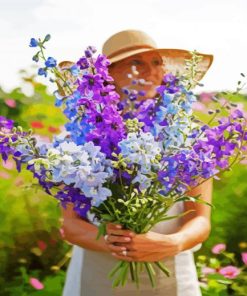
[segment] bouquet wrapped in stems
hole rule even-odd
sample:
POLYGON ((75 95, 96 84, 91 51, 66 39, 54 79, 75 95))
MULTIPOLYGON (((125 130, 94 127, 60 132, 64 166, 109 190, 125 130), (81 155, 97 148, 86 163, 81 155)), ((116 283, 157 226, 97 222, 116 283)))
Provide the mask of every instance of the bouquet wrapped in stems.
MULTIPOLYGON (((62 67, 57 66, 57 61, 52 57, 45 57, 44 45, 50 38, 48 34, 43 40, 31 38, 30 46, 39 49, 33 57, 33 61, 45 63, 38 71, 38 75, 49 76, 51 81, 57 83, 58 89, 54 93, 56 106, 61 108, 68 120, 65 126, 66 132, 58 136, 49 144, 37 141, 31 130, 25 132, 10 119, 0 116, 0 154, 5 162, 10 156, 15 160, 18 171, 24 168, 32 172, 45 192, 54 197, 65 207, 71 202, 75 211, 82 218, 99 226, 99 235, 106 235, 106 223, 116 223, 138 234, 145 233, 158 223, 179 217, 166 214, 175 203, 184 201, 205 202, 198 197, 188 196, 187 192, 223 171, 228 170, 243 157, 247 139, 246 122, 242 112, 233 104, 227 102, 221 105, 216 95, 213 99, 220 105, 215 111, 211 111, 212 117, 208 123, 203 123, 192 114, 192 105, 197 99, 191 89, 199 83, 195 79, 200 58, 194 51, 191 60, 186 60, 186 73, 179 77, 169 73, 164 76, 155 98, 140 100, 144 93, 128 87, 123 89, 124 97, 121 101, 120 96, 116 91, 113 79, 108 72, 109 61, 103 54, 96 55, 95 47, 89 46, 85 51, 85 55, 75 63, 67 63, 62 67)), ((151 283, 155 287, 155 265, 166 275, 170 274, 163 262, 134 262, 120 261, 109 274, 114 286, 125 285, 130 274, 132 280, 139 286, 139 275, 145 267, 151 283)), ((138 77, 134 78, 141 83, 145 83, 138 77)), ((133 67, 132 76, 137 75, 133 67)))

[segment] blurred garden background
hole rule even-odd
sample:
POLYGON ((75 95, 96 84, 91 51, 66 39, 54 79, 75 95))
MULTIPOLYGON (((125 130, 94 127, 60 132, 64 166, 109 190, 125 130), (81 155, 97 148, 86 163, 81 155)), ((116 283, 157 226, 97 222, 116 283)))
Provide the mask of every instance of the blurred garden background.
MULTIPOLYGON (((246 10, 245 1, 218 1, 217 5, 210 0, 207 7, 202 1, 192 1, 186 6, 177 0, 172 8, 168 1, 145 1, 134 8, 144 8, 142 15, 125 8, 132 5, 130 1, 125 2, 124 11, 129 23, 121 17, 118 23, 108 11, 111 7, 117 11, 113 1, 104 1, 105 5, 100 17, 108 19, 104 25, 99 19, 98 9, 101 4, 95 0, 91 7, 87 1, 75 1, 68 8, 62 0, 59 5, 52 1, 18 1, 23 17, 17 11, 15 0, 7 1, 0 0, 2 17, 0 21, 1 28, 0 35, 2 42, 1 52, 0 97, 0 115, 13 119, 16 123, 27 129, 32 128, 35 134, 45 141, 49 141, 53 136, 60 133, 66 120, 62 113, 55 107, 51 89, 47 88, 48 82, 36 78, 36 69, 30 69, 32 54, 28 47, 30 37, 41 37, 50 32, 54 41, 51 53, 62 60, 78 58, 84 47, 93 43, 99 47, 108 36, 117 31, 128 28, 141 29, 158 39, 158 44, 164 47, 192 49, 196 47, 199 51, 214 54, 214 64, 203 81, 206 86, 197 90, 199 101, 194 107, 196 113, 203 119, 207 118, 207 112, 214 103, 210 99, 218 91, 222 91, 218 96, 222 101, 226 99, 239 105, 247 118, 247 91, 245 86, 240 93, 235 93, 234 87, 241 85, 238 80, 246 81, 246 77, 239 74, 247 70, 246 41, 238 35, 245 24, 243 20, 246 10), (93 16, 94 24, 83 19, 85 11, 93 16), (71 9, 70 18, 75 29, 68 25, 67 12, 66 8, 71 9), (182 18, 192 12, 193 18, 188 22, 182 18), (103 25, 104 34, 100 32, 99 24, 103 25), (8 20, 14 20, 7 30, 8 20), (183 20, 186 23, 182 32, 183 20), (82 15, 77 13, 79 7, 82 15), (36 12, 32 13, 36 4, 36 12), (179 23, 175 27, 175 19, 179 23), (168 33, 163 33, 168 27, 168 33), (34 25, 30 27, 31 20, 34 25), (79 47, 79 36, 81 40, 79 47)), ((71 245, 62 240, 63 232, 61 228, 60 209, 56 201, 41 191, 32 180, 31 173, 25 172, 17 173, 13 162, 0 163, 0 296, 7 296, 52 296, 61 295, 64 280, 71 253, 71 245)), ((195 255, 201 287, 204 296, 247 295, 247 181, 247 162, 243 162, 234 167, 232 171, 225 172, 214 184, 212 219, 212 231, 209 238, 195 255), (230 267, 220 274, 223 267, 230 267)))

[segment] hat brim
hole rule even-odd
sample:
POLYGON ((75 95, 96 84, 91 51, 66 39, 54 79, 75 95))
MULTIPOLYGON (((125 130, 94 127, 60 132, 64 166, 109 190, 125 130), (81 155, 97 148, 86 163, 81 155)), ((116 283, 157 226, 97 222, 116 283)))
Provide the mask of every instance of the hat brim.
MULTIPOLYGON (((126 52, 122 53, 116 56, 109 59, 112 65, 114 64, 136 54, 140 53, 157 52, 163 60, 164 68, 164 73, 172 73, 175 75, 182 75, 186 72, 185 60, 191 59, 192 55, 190 51, 179 49, 148 49, 136 49, 126 52)), ((195 78, 200 81, 206 73, 210 67, 213 61, 213 55, 198 53, 197 54, 202 57, 201 61, 199 63, 197 68, 198 72, 195 78)))

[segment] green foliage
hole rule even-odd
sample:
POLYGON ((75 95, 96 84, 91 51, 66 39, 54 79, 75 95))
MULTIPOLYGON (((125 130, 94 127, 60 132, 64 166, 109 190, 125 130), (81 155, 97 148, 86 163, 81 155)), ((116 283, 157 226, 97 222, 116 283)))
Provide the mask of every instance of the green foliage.
POLYGON ((247 287, 246 283, 247 275, 247 266, 242 262, 238 262, 236 259, 236 254, 225 250, 220 252, 219 254, 210 254, 206 257, 207 256, 199 256, 197 262, 197 266, 199 279, 203 296, 214 295, 234 295, 243 296, 247 295, 247 287), (240 272, 230 278, 221 274, 220 272, 222 267, 223 268, 227 266, 234 266, 240 272))
MULTIPOLYGON (((59 230, 61 226, 60 219, 61 214, 59 205, 55 200, 40 190, 38 188, 33 181, 32 174, 24 171, 19 174, 14 170, 15 163, 9 162, 3 166, 0 166, 0 215, 1 219, 0 228, 0 295, 61 295, 64 278, 64 271, 68 263, 70 246, 62 240, 59 230), (40 279, 44 285, 44 290, 36 290, 30 285, 29 280, 31 276, 40 279)), ((15 120, 16 124, 20 124, 26 128, 30 128, 35 121, 34 129, 34 133, 42 135, 49 139, 55 134, 59 132, 60 126, 64 124, 65 120, 62 112, 57 112, 57 108, 53 106, 55 101, 52 96, 47 92, 47 88, 43 85, 36 82, 32 78, 24 78, 33 86, 33 95, 29 97, 23 93, 21 89, 17 88, 8 93, 0 89, 0 105, 1 115, 15 120)))

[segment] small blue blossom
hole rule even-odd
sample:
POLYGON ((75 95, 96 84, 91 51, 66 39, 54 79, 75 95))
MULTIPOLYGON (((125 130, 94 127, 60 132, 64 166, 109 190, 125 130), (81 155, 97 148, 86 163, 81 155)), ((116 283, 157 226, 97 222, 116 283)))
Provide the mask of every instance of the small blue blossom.
POLYGON ((52 57, 48 57, 48 58, 45 62, 46 67, 50 68, 55 67, 56 67, 57 63, 57 61, 52 57))
POLYGON ((77 65, 73 65, 70 69, 71 74, 76 77, 79 75, 80 71, 77 65))
POLYGON ((31 38, 29 46, 32 47, 37 47, 39 44, 38 40, 34 39, 36 38, 31 38))
POLYGON ((38 75, 47 77, 47 72, 45 68, 39 68, 38 71, 38 75))

